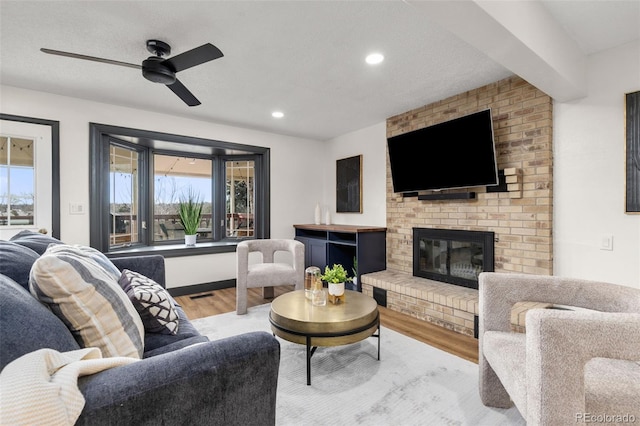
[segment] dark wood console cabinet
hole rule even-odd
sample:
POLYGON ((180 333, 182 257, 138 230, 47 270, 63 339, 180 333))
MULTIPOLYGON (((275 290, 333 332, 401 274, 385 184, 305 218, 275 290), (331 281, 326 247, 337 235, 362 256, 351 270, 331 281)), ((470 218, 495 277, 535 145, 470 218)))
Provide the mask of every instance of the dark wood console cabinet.
POLYGON ((302 242, 305 246, 305 268, 309 266, 318 266, 323 272, 326 265, 342 264, 351 277, 355 258, 357 259, 358 267, 358 283, 357 290, 361 292, 361 284, 360 275, 386 269, 386 228, 382 227, 359 226, 355 225, 325 225, 304 224, 295 226, 295 239, 302 242))

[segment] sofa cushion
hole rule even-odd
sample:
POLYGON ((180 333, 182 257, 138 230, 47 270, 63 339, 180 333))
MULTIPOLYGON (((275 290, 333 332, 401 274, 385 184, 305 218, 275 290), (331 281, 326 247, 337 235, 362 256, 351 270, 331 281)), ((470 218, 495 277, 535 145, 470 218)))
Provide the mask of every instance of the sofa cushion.
POLYGON ((153 350, 145 351, 144 358, 152 358, 152 357, 165 354, 191 346, 202 343, 210 342, 206 336, 200 335, 177 340, 164 346, 160 346, 153 350))
POLYGON ((41 255, 46 251, 50 244, 63 244, 60 240, 44 234, 28 230, 23 230, 11 238, 10 241, 29 248, 41 255))
POLYGON ((630 417, 640 418, 640 362, 619 359, 593 358, 586 363, 584 368, 585 406, 586 412, 597 413, 625 414, 630 417))
POLYGON ((27 247, 19 244, 7 241, 0 241, 0 266, 0 273, 7 276, 19 284, 27 290, 29 289, 29 272, 33 264, 39 256, 38 253, 27 247))
POLYGON ((81 349, 67 328, 53 313, 40 303, 27 291, 17 283, 9 278, 0 274, 0 333, 0 371, 9 363, 23 355, 44 348, 50 348, 63 352, 81 349))
POLYGON ((208 339, 200 334, 190 322, 179 304, 172 298, 172 300, 178 316, 179 326, 176 334, 172 335, 156 333, 145 333, 145 358, 156 354, 163 353, 171 351, 175 344, 180 341, 187 340, 196 337, 200 338, 204 337, 204 339, 197 340, 207 341, 208 339))
POLYGON ((144 329, 141 319, 132 303, 118 284, 120 272, 101 252, 89 247, 62 245, 52 245, 33 265, 30 277, 30 288, 33 295, 52 310, 66 325, 82 347, 99 347, 104 357, 123 356, 141 358, 144 347, 144 329))
POLYGON ((526 335, 523 333, 518 333, 494 331, 486 331, 483 336, 482 351, 484 356, 496 373, 501 378, 508 378, 505 380, 501 380, 514 403, 521 413, 526 413, 527 401, 527 394, 526 369, 522 368, 526 359, 526 335))
POLYGON ((169 293, 161 286, 153 280, 139 273, 126 269, 122 271, 119 283, 129 298, 140 315, 146 332, 166 334, 176 334, 178 327, 178 317, 169 293))

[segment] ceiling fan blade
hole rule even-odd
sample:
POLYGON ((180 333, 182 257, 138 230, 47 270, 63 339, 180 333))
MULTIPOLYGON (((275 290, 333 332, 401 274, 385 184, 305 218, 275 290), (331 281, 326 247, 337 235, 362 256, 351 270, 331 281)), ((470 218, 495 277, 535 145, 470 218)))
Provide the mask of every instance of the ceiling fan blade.
POLYGON ((218 48, 211 44, 208 43, 201 46, 172 57, 162 62, 173 68, 174 72, 178 72, 209 61, 217 59, 223 56, 223 54, 218 48))
POLYGON ((196 106, 202 104, 177 78, 174 83, 166 86, 168 87, 189 106, 196 106))
POLYGON ((137 69, 141 69, 141 66, 137 64, 134 64, 118 61, 102 58, 79 54, 67 52, 50 49, 44 48, 39 49, 45 53, 49 54, 62 56, 92 61, 110 64, 115 65, 124 66, 137 69))

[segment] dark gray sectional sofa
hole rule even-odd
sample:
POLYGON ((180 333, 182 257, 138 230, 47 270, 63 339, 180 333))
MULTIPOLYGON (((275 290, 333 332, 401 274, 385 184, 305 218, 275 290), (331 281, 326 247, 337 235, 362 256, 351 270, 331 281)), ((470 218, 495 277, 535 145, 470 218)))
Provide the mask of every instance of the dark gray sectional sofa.
MULTIPOLYGON (((280 354, 280 345, 273 336, 264 332, 253 332, 211 342, 193 327, 180 307, 176 306, 180 320, 178 333, 174 335, 145 333, 144 358, 140 361, 80 378, 79 387, 87 402, 76 424, 99 425, 275 425, 276 393, 280 354)), ((61 243, 50 237, 35 233, 23 232, 11 241, 0 241, 0 368, 25 354, 45 347, 63 352, 79 349, 79 345, 62 321, 28 292, 29 269, 50 243, 61 243)), ((140 256, 111 259, 120 270, 127 269, 141 273, 164 286, 166 281, 163 256, 140 256)))

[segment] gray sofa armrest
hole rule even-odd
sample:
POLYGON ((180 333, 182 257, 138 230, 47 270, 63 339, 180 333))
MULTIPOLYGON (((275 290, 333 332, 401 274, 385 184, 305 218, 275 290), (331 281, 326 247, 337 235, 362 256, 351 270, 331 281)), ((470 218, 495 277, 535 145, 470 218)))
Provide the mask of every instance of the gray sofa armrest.
POLYGON ((640 353, 640 314, 632 313, 612 313, 548 310, 532 310, 527 313, 527 328, 526 339, 527 351, 526 374, 528 385, 527 401, 528 423, 538 421, 542 424, 570 424, 576 422, 576 414, 586 412, 585 401, 584 369, 587 362, 595 357, 637 361, 640 353))
POLYGON ((147 277, 152 279, 166 289, 165 270, 165 266, 164 257, 160 255, 146 255, 144 256, 136 256, 113 258, 110 259, 113 264, 121 271, 124 269, 128 269, 132 271, 137 272, 147 277))
POLYGON ((280 355, 280 344, 271 334, 264 332, 252 332, 212 342, 203 343, 81 378, 79 386, 87 402, 76 425, 107 425, 124 424, 147 425, 170 424, 243 425, 275 425, 276 394, 280 355))

